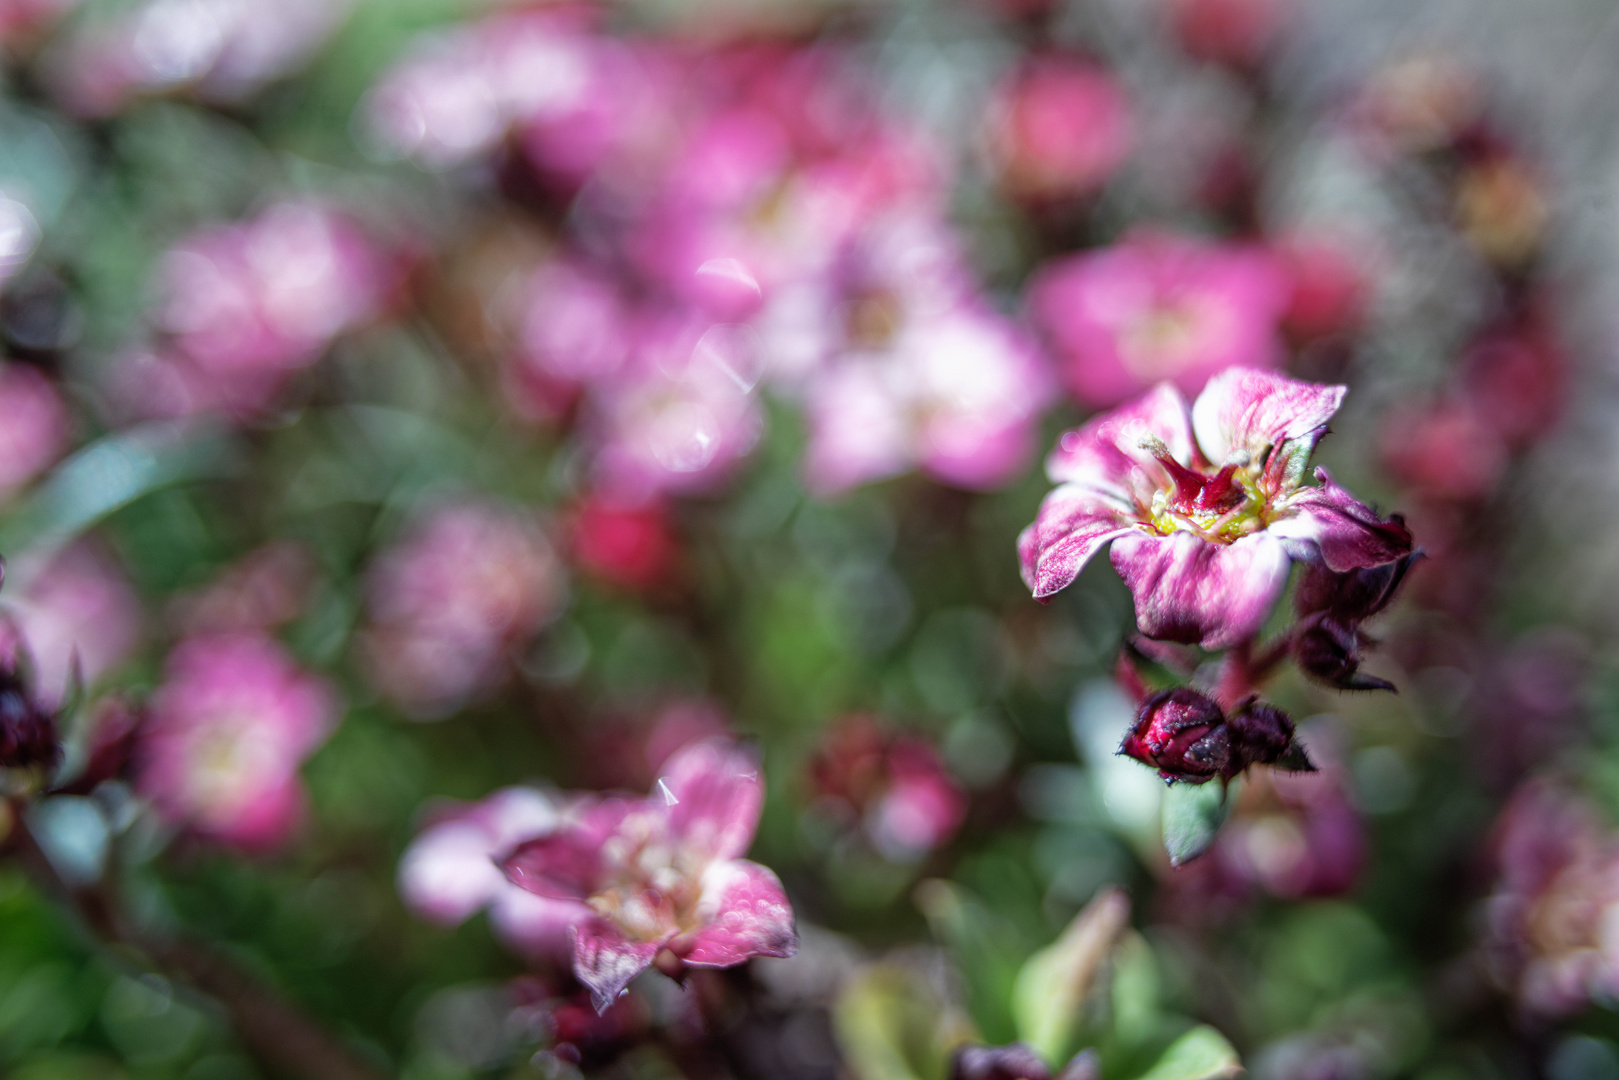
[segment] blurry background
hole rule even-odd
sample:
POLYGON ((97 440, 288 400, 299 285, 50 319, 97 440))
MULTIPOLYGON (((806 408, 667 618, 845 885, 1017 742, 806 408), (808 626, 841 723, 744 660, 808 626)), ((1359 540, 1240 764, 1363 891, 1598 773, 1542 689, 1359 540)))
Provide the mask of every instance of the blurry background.
POLYGON ((957 0, 929 3, 670 2, 527 5, 433 0, 0 0, 0 537, 6 606, 35 697, 65 713, 66 761, 47 796, 39 770, 8 769, 8 858, 0 867, 0 1072, 21 1078, 274 1076, 240 1022, 253 994, 197 990, 194 958, 150 943, 197 939, 294 1005, 381 1075, 942 1079, 951 1044, 1014 1039, 1016 973, 1107 884, 1127 889, 1133 913, 1078 1040, 1101 1048, 1104 1076, 1139 1077, 1194 1020, 1217 1027, 1261 1078, 1619 1077, 1619 714, 1613 343, 1619 264, 1619 18, 1607 4, 1228 0, 957 0), (1298 720, 1321 774, 1253 779, 1213 852, 1173 871, 1159 845, 1160 781, 1114 752, 1134 710, 1111 680, 1131 601, 1104 559, 1047 607, 1018 580, 1015 541, 1049 487, 1040 463, 1064 430, 1169 378, 1189 394, 1226 365, 1268 366, 1351 389, 1319 457, 1358 495, 1407 517, 1426 554, 1366 665, 1401 694, 1331 694, 1289 673, 1270 692, 1298 720), (598 1019, 568 972, 566 940, 488 861, 550 819, 560 791, 650 788, 670 752, 726 732, 759 746, 769 794, 753 857, 781 875, 798 916, 802 953, 674 986, 652 974, 598 1019))

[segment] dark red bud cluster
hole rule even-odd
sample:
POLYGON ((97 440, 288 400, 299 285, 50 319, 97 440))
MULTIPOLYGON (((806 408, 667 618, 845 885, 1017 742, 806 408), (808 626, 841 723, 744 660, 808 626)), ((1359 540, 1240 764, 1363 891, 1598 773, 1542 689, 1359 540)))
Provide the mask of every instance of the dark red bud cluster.
POLYGON ((42 707, 35 697, 30 681, 20 667, 14 666, 9 670, 0 671, 0 766, 12 768, 42 768, 48 771, 53 769, 61 762, 62 750, 54 712, 42 707))
POLYGON ((1025 1044, 1014 1043, 1003 1046, 967 1045, 957 1050, 951 1061, 950 1080, 1096 1080, 1100 1075, 1099 1061, 1093 1050, 1076 1055, 1054 1078, 1050 1069, 1037 1052, 1025 1044))
POLYGON ((1122 742, 1119 753, 1156 768, 1166 781, 1200 784, 1216 777, 1230 779, 1254 764, 1280 765, 1298 771, 1313 771, 1313 767, 1294 741, 1295 727, 1285 712, 1251 698, 1242 702, 1228 718, 1212 698, 1188 686, 1154 694, 1143 703, 1136 724, 1122 742))
POLYGON ((1377 643, 1361 629, 1361 623, 1384 610, 1391 603, 1412 565, 1423 556, 1416 550, 1398 560, 1374 567, 1337 574, 1321 564, 1308 564, 1295 596, 1295 609, 1301 620, 1293 644, 1293 655, 1301 670, 1313 679, 1343 690, 1394 690, 1392 683, 1359 672, 1362 654, 1377 643))

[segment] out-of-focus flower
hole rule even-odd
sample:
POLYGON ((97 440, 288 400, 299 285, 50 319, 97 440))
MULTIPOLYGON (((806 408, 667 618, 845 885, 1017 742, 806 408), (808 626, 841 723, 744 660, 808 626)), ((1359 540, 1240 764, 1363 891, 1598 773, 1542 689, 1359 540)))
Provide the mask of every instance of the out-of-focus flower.
POLYGON ((175 603, 175 618, 187 634, 272 630, 296 619, 304 610, 313 588, 316 570, 312 553, 296 541, 273 541, 243 557, 206 588, 175 603))
POLYGON ((302 671, 278 643, 256 634, 194 638, 179 645, 169 656, 165 680, 154 694, 136 753, 136 787, 164 820, 220 843, 250 851, 270 850, 285 841, 304 817, 305 798, 298 771, 303 761, 327 739, 338 717, 333 695, 324 683, 302 671))
POLYGON ((7 498, 50 466, 69 447, 69 413, 57 390, 39 370, 23 364, 4 363, 0 365, 0 500, 7 498))
POLYGON ((561 607, 564 584, 555 555, 536 524, 522 513, 494 502, 466 500, 428 508, 411 522, 401 540, 378 558, 367 581, 369 623, 361 643, 370 679, 385 694, 418 718, 437 718, 503 681, 512 651, 525 645, 561 607))
POLYGON ((632 310, 611 275, 578 259, 562 256, 548 261, 532 273, 515 295, 521 307, 516 350, 510 360, 509 377, 519 409, 534 419, 552 419, 560 396, 613 377, 627 362, 635 346, 632 310))
POLYGON ((398 872, 398 889, 407 906, 424 919, 449 926, 457 925, 486 907, 497 935, 525 956, 566 956, 570 927, 590 914, 581 903, 538 896, 509 882, 495 861, 521 842, 556 829, 562 817, 551 796, 532 788, 514 787, 500 790, 476 803, 435 814, 401 857, 398 872))
POLYGON ((78 5, 81 0, 0 0, 0 41, 8 50, 27 45, 50 26, 78 5))
POLYGON ((1392 410, 1383 426, 1382 459, 1391 474, 1416 493, 1433 498, 1460 501, 1480 500, 1488 496, 1495 488, 1508 462, 1507 447, 1492 426, 1469 403, 1451 397, 1428 403, 1403 405, 1392 410))
MULTIPOLYGON (((1288 898, 1340 896, 1355 887, 1367 853, 1366 827, 1350 796, 1344 771, 1327 758, 1312 772, 1273 770, 1253 779, 1217 844, 1212 861, 1220 874, 1242 884, 1259 886, 1275 897, 1288 898)), ((1312 751, 1312 760, 1322 756, 1312 751)))
POLYGON ((384 148, 430 169, 445 169, 484 155, 512 133, 542 176, 567 188, 575 187, 616 154, 653 137, 663 124, 661 106, 666 104, 664 65, 651 53, 594 33, 587 8, 561 8, 503 15, 447 33, 430 34, 371 91, 363 108, 367 124, 384 148))
POLYGON ((651 589, 668 579, 678 555, 677 541, 667 507, 661 501, 627 502, 601 496, 589 496, 576 505, 568 517, 569 550, 573 563, 587 574, 618 587, 639 590, 651 589))
POLYGON ((1412 537, 1398 518, 1383 521, 1317 468, 1318 488, 1302 484, 1309 459, 1346 388, 1305 383, 1263 371, 1236 368, 1212 379, 1191 410, 1176 389, 1165 383, 1135 402, 1110 412, 1063 436, 1047 463, 1048 475, 1061 485, 1045 498, 1035 522, 1018 539, 1023 576, 1037 598, 1046 598, 1070 584, 1090 558, 1111 540, 1113 564, 1133 593, 1139 628, 1150 637, 1223 649, 1256 634, 1288 577, 1290 557, 1320 563, 1336 573, 1381 566, 1409 555, 1412 537))
POLYGON ((148 0, 112 21, 88 22, 53 56, 48 76, 64 106, 82 115, 100 117, 117 113, 132 95, 192 88, 198 96, 210 101, 235 102, 251 96, 269 82, 301 66, 325 42, 349 11, 348 0, 148 0))
POLYGON ((1483 946, 1494 974, 1528 1015, 1544 1018, 1567 1016, 1592 1002, 1619 998, 1619 841, 1591 804, 1549 781, 1524 786, 1514 797, 1497 823, 1493 848, 1499 879, 1487 908, 1487 935, 1483 946))
POLYGON ((0 622, 0 767, 20 769, 40 769, 49 774, 62 760, 62 748, 54 709, 37 695, 29 667, 28 647, 20 629, 9 620, 0 622))
POLYGON ((1522 450, 1549 433, 1563 416, 1569 387, 1569 363, 1562 344, 1539 316, 1531 315, 1517 324, 1486 334, 1467 350, 1457 368, 1458 394, 1481 421, 1494 431, 1509 449, 1522 450))
POLYGON ((1088 195, 1104 184, 1122 164, 1131 149, 1132 133, 1128 102, 1122 90, 1104 70, 1082 60, 1049 55, 1026 62, 998 88, 986 122, 986 149, 1003 185, 1014 197, 1038 201, 1071 199, 1088 195))
POLYGON ((153 319, 166 341, 154 350, 128 353, 112 376, 114 392, 131 412, 148 415, 181 415, 216 409, 240 415, 262 410, 290 374, 315 362, 333 338, 375 316, 391 286, 392 270, 381 253, 352 222, 327 206, 308 201, 275 204, 250 221, 203 230, 170 249, 161 266, 162 299, 153 319))
POLYGON ((886 734, 872 716, 854 715, 835 723, 809 767, 816 810, 824 815, 858 822, 871 845, 886 858, 908 863, 950 841, 966 817, 967 799, 932 745, 917 736, 886 734))
POLYGON ((574 971, 591 990, 598 1011, 605 1011, 636 975, 655 963, 672 976, 687 967, 731 967, 755 956, 791 957, 798 949, 791 908, 779 881, 769 869, 741 858, 751 843, 762 805, 763 787, 756 759, 729 743, 711 740, 688 747, 666 763, 664 775, 649 798, 582 800, 554 832, 519 844, 502 863, 513 882, 541 896, 586 903, 593 913, 574 928, 574 971))
POLYGON ((646 500, 661 494, 701 494, 721 487, 752 450, 762 433, 765 418, 756 394, 750 342, 731 327, 712 324, 686 313, 647 315, 637 330, 637 351, 631 363, 614 378, 597 387, 591 399, 587 438, 595 445, 594 480, 601 491, 621 500, 646 500))
POLYGON ((102 549, 82 541, 54 557, 15 599, 11 609, 25 639, 35 667, 39 692, 47 702, 62 701, 75 663, 85 682, 92 683, 127 659, 141 636, 141 603, 119 568, 102 549))
POLYGON ((1477 79, 1456 61, 1437 54, 1411 56, 1382 68, 1367 83, 1349 109, 1351 122, 1362 143, 1376 156, 1423 153, 1450 145, 1474 124, 1482 110, 1483 98, 1477 79))
POLYGON ((1275 246, 1290 280, 1290 297, 1281 323, 1292 339, 1302 342, 1334 337, 1356 330, 1365 318, 1372 296, 1371 268, 1365 252, 1357 249, 1349 241, 1318 233, 1295 233, 1275 246))
MULTIPOLYGON (((1157 693, 1142 703, 1136 725, 1125 737, 1118 752, 1157 769, 1165 781, 1200 784, 1216 777, 1228 780, 1255 764, 1279 765, 1294 747, 1294 726, 1290 718, 1280 710, 1252 699, 1239 703, 1228 718, 1213 699, 1190 686, 1157 693)), ((1314 770, 1307 758, 1298 753, 1284 766, 1306 772, 1314 770)))
POLYGON ((26 203, 0 193, 0 285, 11 279, 28 261, 38 246, 41 235, 39 225, 26 203))
POLYGON ((1495 152, 1465 167, 1457 182, 1455 207, 1458 223, 1464 235, 1486 258, 1508 267, 1518 266, 1530 258, 1540 247, 1550 214, 1542 183, 1527 162, 1511 152, 1495 152))
POLYGON ((1257 249, 1220 245, 1178 236, 1156 234, 1133 237, 1105 250, 1062 258, 1039 269, 1028 289, 1029 310, 1057 355, 1070 390, 1081 403, 1094 407, 1112 407, 1160 381, 1169 380, 1189 394, 1198 390, 1209 377, 1228 367, 1274 368, 1282 358, 1278 324, 1289 303, 1288 277, 1276 257, 1257 249))
POLYGON ((1243 69, 1257 65, 1274 45, 1291 13, 1288 0, 1169 0, 1168 11, 1171 27, 1179 45, 1190 57, 1243 69))

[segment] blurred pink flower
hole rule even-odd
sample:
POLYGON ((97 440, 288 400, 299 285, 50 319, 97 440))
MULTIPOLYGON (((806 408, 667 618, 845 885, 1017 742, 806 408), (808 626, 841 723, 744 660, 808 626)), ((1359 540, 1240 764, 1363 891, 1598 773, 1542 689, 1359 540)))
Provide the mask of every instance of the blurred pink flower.
POLYGON ((273 630, 301 616, 314 588, 316 572, 315 557, 309 549, 297 541, 281 540, 267 543, 239 559, 206 588, 176 599, 172 616, 186 634, 273 630))
POLYGON ((630 363, 614 378, 600 383, 588 403, 587 438, 596 448, 592 478, 601 492, 617 499, 642 500, 661 494, 698 494, 712 492, 725 483, 756 445, 764 427, 764 414, 755 390, 759 380, 758 342, 745 325, 715 324, 690 313, 649 313, 642 316, 636 329, 636 351, 630 363))
POLYGON ((1346 240, 1318 233, 1297 233, 1282 240, 1276 247, 1290 280, 1290 297, 1281 322, 1291 337, 1304 342, 1346 334, 1360 328, 1372 300, 1373 268, 1367 253, 1346 240))
POLYGON ((571 926, 589 916, 589 909, 577 902, 540 897, 509 882, 495 861, 522 841, 555 831, 563 817, 551 797, 531 787, 504 788, 478 802, 435 814, 400 858, 397 887, 407 907, 424 919, 449 926, 457 925, 487 907, 494 931, 517 952, 529 957, 566 956, 571 926))
POLYGON ((1070 199, 1090 194, 1103 185, 1126 159, 1133 139, 1128 99, 1104 69, 1077 58, 1049 55, 1027 60, 997 88, 986 122, 985 146, 1005 188, 1015 197, 1039 201, 1070 199))
POLYGON ((367 579, 369 624, 362 637, 363 656, 372 684, 414 716, 425 719, 440 717, 503 682, 512 655, 561 609, 565 585, 554 553, 536 524, 523 513, 495 502, 465 500, 423 510, 407 527, 403 537, 377 559, 367 579))
POLYGON ((764 793, 756 759, 733 745, 717 740, 690 745, 665 764, 665 774, 647 799, 608 798, 577 804, 559 829, 518 845, 502 862, 511 881, 540 896, 586 903, 593 913, 574 928, 574 971, 590 989, 598 1011, 606 1011, 635 976, 653 964, 672 976, 687 966, 724 968, 757 956, 791 957, 798 948, 791 907, 778 879, 769 869, 741 858, 752 842, 764 793))
POLYGON ((1258 885, 1271 895, 1286 899, 1345 895, 1356 886, 1367 857, 1367 829, 1349 793, 1347 775, 1317 748, 1310 755, 1319 767, 1317 772, 1268 771, 1264 776, 1271 789, 1257 808, 1240 810, 1219 840, 1214 853, 1221 872, 1244 884, 1258 885))
POLYGON ((273 80, 300 67, 323 44, 348 13, 349 0, 148 0, 110 20, 86 20, 52 56, 47 76, 59 100, 69 109, 85 116, 108 116, 120 110, 132 95, 189 88, 206 100, 229 103, 245 99, 273 80))
POLYGON ((637 590, 648 590, 668 580, 678 557, 678 543, 668 509, 659 501, 629 502, 594 495, 579 502, 568 516, 569 549, 574 564, 590 576, 619 587, 637 590))
POLYGON ((48 468, 68 449, 70 436, 68 412, 58 392, 49 380, 36 368, 16 363, 0 363, 0 500, 4 500, 48 468))
POLYGON ((153 696, 136 753, 136 786, 163 819, 220 843, 250 851, 273 849, 285 841, 302 821, 306 797, 298 775, 301 764, 330 735, 338 716, 333 694, 324 683, 301 670, 277 642, 255 634, 195 638, 182 643, 169 656, 165 679, 153 696))
POLYGON ((1289 302, 1288 280, 1277 260, 1264 251, 1165 234, 1142 234, 1103 250, 1062 258, 1039 269, 1028 287, 1028 310, 1058 356, 1066 381, 1077 400, 1090 407, 1110 407, 1160 381, 1169 380, 1188 393, 1196 392, 1211 375, 1230 367, 1276 367, 1283 358, 1277 326, 1289 302))
POLYGON ((1039 599, 1067 587, 1094 554, 1112 541, 1112 562, 1133 593, 1139 629, 1149 637, 1226 648, 1258 632, 1287 579, 1291 558, 1322 562, 1336 572, 1384 565, 1410 554, 1412 537, 1398 518, 1383 521, 1317 469, 1320 488, 1303 485, 1309 458, 1341 400, 1346 388, 1305 383, 1264 371, 1232 369, 1211 380, 1191 409, 1169 383, 1064 435, 1046 465, 1050 478, 1061 485, 1048 496, 1018 543, 1024 578, 1039 599))
POLYGON ((859 824, 873 848, 885 858, 909 863, 949 842, 965 819, 968 800, 931 743, 916 735, 886 733, 877 719, 858 713, 841 719, 830 727, 808 769, 816 807, 821 814, 859 824))
POLYGON ((1514 995, 1520 1008, 1533 1017, 1554 1018, 1575 1014, 1591 1002, 1619 998, 1619 838, 1587 801, 1550 781, 1528 784, 1515 795, 1496 825, 1493 853, 1499 878, 1488 904, 1484 952, 1498 981, 1514 995))
POLYGON ((136 415, 182 415, 216 409, 239 415, 260 411, 292 373, 315 362, 333 338, 377 315, 392 284, 393 268, 365 235, 342 214, 315 202, 287 202, 271 206, 252 220, 203 230, 178 244, 166 254, 160 269, 162 297, 152 321, 167 339, 155 349, 126 354, 112 375, 114 394, 136 415))
POLYGON ((78 5, 82 0, 0 0, 0 42, 9 47, 24 43, 42 32, 78 5))
POLYGON ((86 683, 91 685, 129 657, 141 637, 141 603, 120 569, 102 548, 83 540, 55 556, 13 601, 12 612, 23 634, 36 670, 35 680, 41 699, 51 704, 61 703, 75 660, 86 683))
POLYGON ((1291 0, 1169 0, 1170 25, 1177 41, 1187 54, 1197 59, 1245 68, 1257 65, 1276 42, 1291 14, 1291 0))

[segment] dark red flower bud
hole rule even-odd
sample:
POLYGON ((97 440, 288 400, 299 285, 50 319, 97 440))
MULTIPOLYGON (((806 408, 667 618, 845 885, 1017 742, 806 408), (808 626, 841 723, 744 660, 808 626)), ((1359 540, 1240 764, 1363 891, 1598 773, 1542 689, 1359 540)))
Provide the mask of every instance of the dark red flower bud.
POLYGON ((1050 1080, 1050 1070, 1038 1054, 1026 1044, 1016 1043, 1006 1046, 992 1046, 972 1045, 961 1047, 952 1058, 950 1080, 1050 1080))
POLYGON ((1251 698, 1241 704, 1227 721, 1234 765, 1240 769, 1252 764, 1276 764, 1293 744, 1295 729, 1293 721, 1281 710, 1251 698))
POLYGON ((1229 736, 1221 710, 1210 697, 1190 687, 1181 687, 1154 695, 1143 704, 1136 725, 1123 741, 1119 753, 1157 768, 1165 780, 1203 783, 1217 775, 1226 774, 1232 760, 1229 736))
POLYGON ((1301 671, 1314 680, 1342 690, 1396 690, 1392 683, 1361 673, 1359 669, 1362 650, 1371 642, 1357 629, 1329 617, 1319 617, 1297 634, 1293 644, 1293 656, 1301 671))
POLYGON ((50 770, 60 763, 62 750, 58 735, 55 714, 38 703, 22 670, 16 666, 6 671, 0 671, 0 766, 15 768, 39 767, 50 770))
POLYGON ((1332 571, 1322 563, 1307 563, 1295 595, 1295 611, 1302 616, 1324 614, 1346 625, 1352 625, 1380 613, 1391 603, 1409 570, 1424 554, 1414 550, 1403 557, 1379 566, 1339 573, 1332 571))

